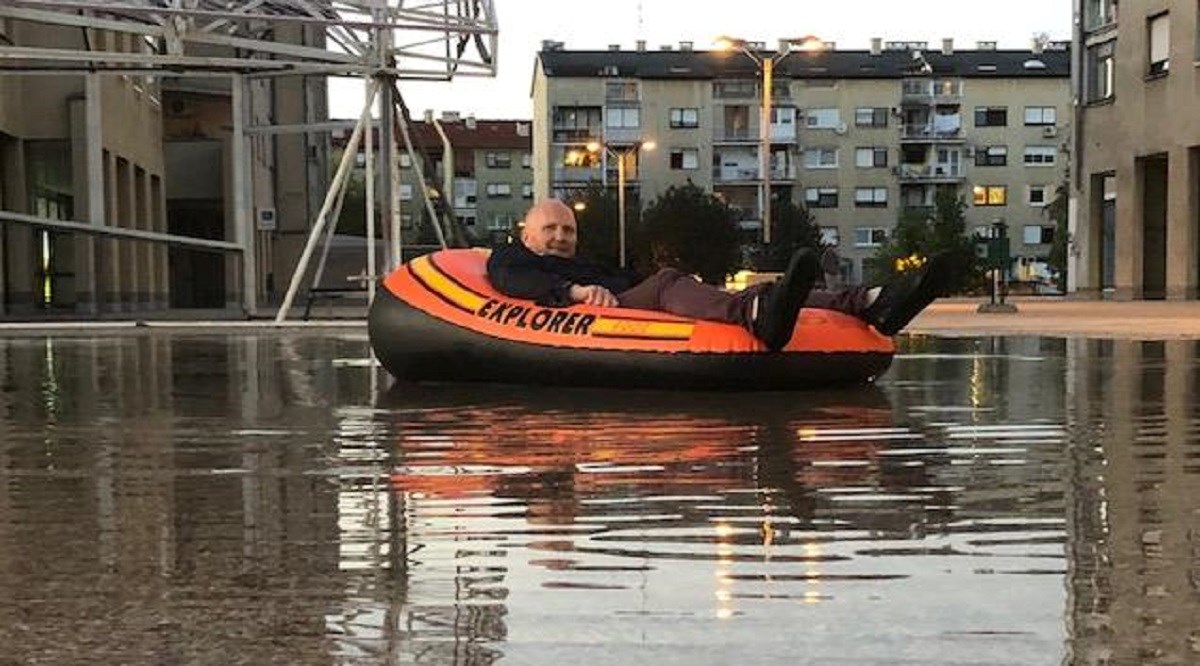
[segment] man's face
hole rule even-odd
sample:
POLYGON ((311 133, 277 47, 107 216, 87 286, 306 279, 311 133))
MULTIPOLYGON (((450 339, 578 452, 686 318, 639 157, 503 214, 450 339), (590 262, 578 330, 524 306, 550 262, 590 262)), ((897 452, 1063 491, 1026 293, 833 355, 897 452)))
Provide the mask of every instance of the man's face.
POLYGON ((522 234, 522 242, 536 254, 571 258, 575 256, 577 243, 577 226, 572 211, 564 205, 542 207, 527 217, 522 234))

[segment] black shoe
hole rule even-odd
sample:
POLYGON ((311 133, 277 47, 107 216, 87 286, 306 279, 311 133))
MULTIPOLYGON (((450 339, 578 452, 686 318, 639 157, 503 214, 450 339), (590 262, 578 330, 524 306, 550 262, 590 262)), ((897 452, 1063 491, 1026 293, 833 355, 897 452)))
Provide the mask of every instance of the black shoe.
POLYGON ((910 321, 934 300, 946 292, 951 272, 950 259, 947 254, 939 254, 930 258, 922 268, 910 275, 904 276, 884 286, 874 302, 863 311, 861 318, 873 326, 883 335, 893 336, 900 332, 910 321))
POLYGON ((791 337, 800 311, 817 278, 819 265, 817 257, 810 249, 800 249, 793 255, 783 276, 761 295, 757 315, 752 324, 751 332, 772 351, 777 351, 785 347, 791 337))

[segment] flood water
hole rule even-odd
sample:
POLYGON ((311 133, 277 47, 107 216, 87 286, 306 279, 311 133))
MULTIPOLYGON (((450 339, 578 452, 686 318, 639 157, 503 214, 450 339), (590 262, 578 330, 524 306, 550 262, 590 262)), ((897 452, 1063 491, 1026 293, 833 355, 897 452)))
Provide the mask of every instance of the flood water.
POLYGON ((835 392, 715 395, 471 386, 397 386, 369 363, 366 336, 359 333, 186 335, 151 331, 102 337, 0 338, 0 663, 159 664, 1184 664, 1200 662, 1200 368, 1197 343, 1034 338, 909 338, 877 387, 835 392))

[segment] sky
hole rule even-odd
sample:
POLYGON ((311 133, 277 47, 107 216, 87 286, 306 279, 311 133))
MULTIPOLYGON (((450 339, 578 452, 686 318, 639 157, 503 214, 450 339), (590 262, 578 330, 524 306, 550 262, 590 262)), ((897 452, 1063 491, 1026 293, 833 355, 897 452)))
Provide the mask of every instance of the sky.
MULTIPOLYGON (((1033 35, 1044 32, 1053 40, 1070 40, 1072 0, 1006 0, 1000 3, 975 0, 737 0, 722 2, 707 0, 493 0, 499 25, 498 73, 495 78, 460 77, 447 82, 401 82, 401 91, 414 117, 431 108, 437 113, 452 110, 482 118, 527 119, 532 115, 530 88, 535 56, 544 39, 562 41, 567 50, 602 50, 617 42, 625 49, 634 49, 636 40, 645 39, 649 49, 690 40, 696 49, 709 49, 717 35, 728 35, 774 45, 780 38, 813 35, 836 43, 837 49, 868 49, 871 37, 881 37, 886 41, 928 41, 930 48, 940 48, 942 38, 953 37, 957 48, 974 48, 976 41, 996 41, 999 48, 1028 48, 1033 35)), ((360 113, 362 96, 358 82, 337 82, 331 86, 331 113, 336 117, 355 117, 360 113)))

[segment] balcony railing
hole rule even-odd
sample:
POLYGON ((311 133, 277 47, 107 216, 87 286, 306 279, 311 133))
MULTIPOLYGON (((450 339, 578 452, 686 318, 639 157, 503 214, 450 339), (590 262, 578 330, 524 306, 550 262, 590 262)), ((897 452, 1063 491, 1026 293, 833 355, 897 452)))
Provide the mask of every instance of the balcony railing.
POLYGON ((757 166, 747 167, 733 167, 723 166, 723 167, 713 167, 713 178, 715 182, 724 183, 750 183, 759 181, 759 170, 757 166))
POLYGON ((961 127, 945 129, 939 129, 926 124, 901 125, 901 139, 909 141, 938 142, 963 142, 965 138, 961 127))
POLYGON ((759 140, 759 133, 757 128, 729 128, 719 127, 714 130, 714 141, 721 142, 755 142, 759 140))
POLYGON ((921 181, 958 180, 964 178, 964 170, 961 165, 945 164, 899 164, 894 171, 901 181, 921 181))

